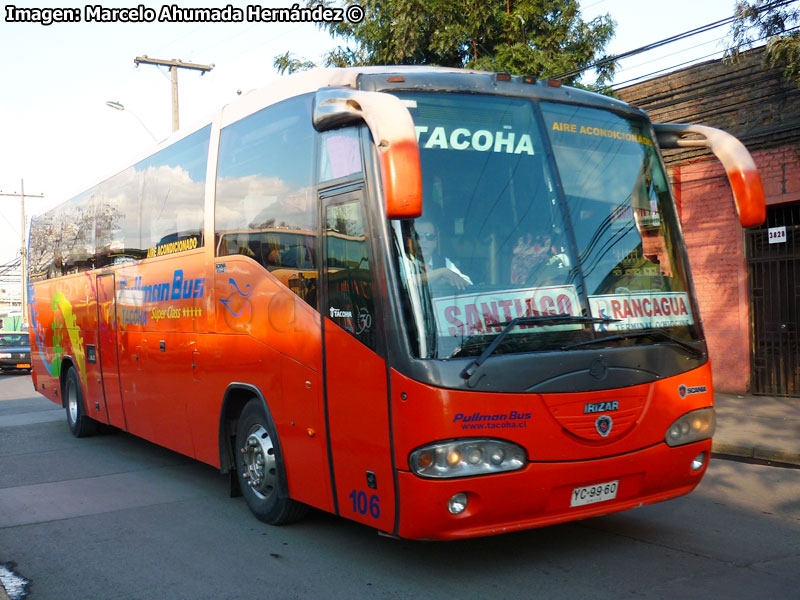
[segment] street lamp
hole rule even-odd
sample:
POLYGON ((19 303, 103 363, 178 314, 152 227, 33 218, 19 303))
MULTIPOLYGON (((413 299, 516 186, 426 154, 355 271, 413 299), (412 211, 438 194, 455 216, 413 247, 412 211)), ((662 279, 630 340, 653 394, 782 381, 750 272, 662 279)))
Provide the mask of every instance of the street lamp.
MULTIPOLYGON (((155 142, 159 141, 139 117, 136 113, 128 109, 128 112, 134 116, 153 139, 155 142)), ((113 101, 108 101, 104 104, 116 110, 122 111, 126 110, 125 106, 119 102, 113 101)))

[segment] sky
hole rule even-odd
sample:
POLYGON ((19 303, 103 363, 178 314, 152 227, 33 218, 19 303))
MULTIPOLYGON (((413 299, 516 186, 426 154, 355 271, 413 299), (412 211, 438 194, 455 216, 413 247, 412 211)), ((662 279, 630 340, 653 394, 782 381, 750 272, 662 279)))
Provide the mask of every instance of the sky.
MULTIPOLYGON (((287 51, 318 62, 325 52, 341 44, 312 24, 242 22, 238 23, 60 23, 48 24, 9 22, 8 3, 4 2, 0 27, 0 193, 20 193, 23 179, 25 193, 45 196, 25 199, 26 216, 38 214, 72 197, 132 163, 171 133, 171 88, 168 68, 148 65, 134 66, 137 56, 214 65, 213 70, 205 74, 185 69, 179 69, 179 99, 181 127, 190 127, 211 117, 220 107, 236 99, 238 93, 262 87, 279 77, 273 66, 274 57, 287 51), (127 110, 113 110, 105 102, 120 102, 127 110)), ((615 55, 731 16, 736 0, 581 0, 584 21, 608 13, 617 23, 616 36, 607 51, 615 55)), ((729 27, 721 28, 621 61, 614 83, 623 83, 682 63, 721 57, 729 27)), ((0 268, 20 255, 20 199, 0 196, 0 268)), ((245 7, 253 0, 177 0, 172 3, 182 7, 245 7)), ((84 3, 13 1, 20 8, 76 7, 83 18, 84 3)), ((116 2, 105 0, 103 8, 143 6, 159 10, 162 5, 151 0, 116 2)), ((294 1, 266 1, 260 6, 290 9, 294 1)), ((14 288, 0 278, 0 287, 14 288)))

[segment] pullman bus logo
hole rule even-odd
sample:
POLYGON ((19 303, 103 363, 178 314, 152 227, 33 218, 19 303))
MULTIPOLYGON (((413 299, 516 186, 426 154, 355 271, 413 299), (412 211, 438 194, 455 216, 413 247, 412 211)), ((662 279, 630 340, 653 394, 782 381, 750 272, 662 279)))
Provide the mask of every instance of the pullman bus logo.
POLYGON ((613 425, 613 421, 611 417, 607 415, 602 415, 596 419, 595 424, 596 429, 599 434, 603 437, 607 437, 610 433, 613 425))

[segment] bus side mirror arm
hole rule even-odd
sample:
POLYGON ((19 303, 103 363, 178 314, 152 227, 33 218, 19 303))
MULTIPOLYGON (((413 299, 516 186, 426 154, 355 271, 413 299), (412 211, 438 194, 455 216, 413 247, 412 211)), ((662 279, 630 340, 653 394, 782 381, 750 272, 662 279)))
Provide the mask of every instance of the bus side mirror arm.
POLYGON ((676 124, 653 124, 661 148, 709 148, 724 166, 734 197, 735 204, 741 225, 746 228, 763 224, 766 218, 766 208, 762 182, 754 161, 745 147, 737 138, 719 129, 698 125, 676 124), (694 138, 689 138, 689 134, 695 134, 694 138))
POLYGON ((389 219, 404 219, 420 217, 422 210, 422 182, 419 150, 413 120, 406 106, 395 96, 384 93, 331 87, 321 89, 316 92, 313 109, 313 125, 319 131, 325 131, 351 122, 364 121, 369 128, 376 145, 379 158, 386 214, 389 219))

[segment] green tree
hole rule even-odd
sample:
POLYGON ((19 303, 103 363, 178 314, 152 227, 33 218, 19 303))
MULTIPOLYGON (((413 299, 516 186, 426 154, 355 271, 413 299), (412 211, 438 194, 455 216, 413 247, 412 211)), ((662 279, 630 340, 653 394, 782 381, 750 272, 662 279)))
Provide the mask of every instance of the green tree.
POLYGON ((736 61, 740 52, 751 47, 758 41, 768 39, 765 54, 765 63, 770 67, 783 69, 786 78, 800 85, 800 33, 796 29, 800 23, 800 9, 795 0, 738 0, 735 6, 735 19, 731 26, 732 40, 728 47, 728 57, 736 61))
POLYGON ((287 51, 287 52, 274 58, 273 64, 280 74, 287 72, 291 74, 295 72, 310 69, 316 66, 313 62, 307 60, 299 59, 293 56, 291 52, 287 51))
MULTIPOLYGON (((325 6, 362 5, 366 16, 360 23, 330 22, 319 25, 345 43, 324 57, 324 66, 403 65, 419 64, 481 69, 545 77, 584 68, 604 57, 604 49, 613 36, 615 24, 609 15, 598 17, 587 23, 581 19, 579 0, 345 0, 322 0, 325 6)), ((611 60, 596 69, 598 87, 611 80, 615 64, 611 60)), ((274 64, 282 73, 288 70, 277 59, 274 64)), ((572 75, 564 83, 574 83, 581 75, 572 75)), ((318 5, 319 0, 306 0, 308 6, 318 5)))

